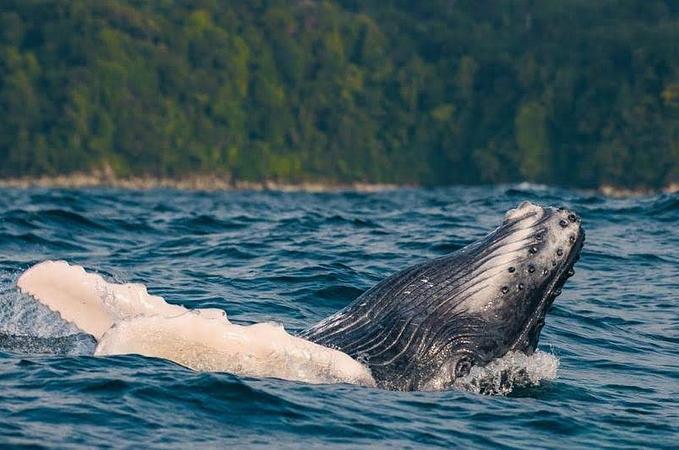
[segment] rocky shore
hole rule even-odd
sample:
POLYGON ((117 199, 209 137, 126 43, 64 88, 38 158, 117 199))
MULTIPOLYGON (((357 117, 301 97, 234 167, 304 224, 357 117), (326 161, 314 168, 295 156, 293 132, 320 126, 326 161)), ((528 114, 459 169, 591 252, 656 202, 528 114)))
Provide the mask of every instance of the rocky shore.
POLYGON ((134 177, 120 178, 96 174, 88 174, 79 173, 75 174, 52 176, 8 178, 0 179, 0 187, 27 188, 31 187, 54 188, 72 188, 105 187, 140 190, 168 188, 173 189, 210 191, 233 190, 251 190, 258 191, 267 190, 289 192, 330 192, 344 190, 349 190, 363 192, 374 192, 395 189, 405 186, 393 184, 369 183, 360 182, 344 183, 315 181, 291 182, 282 182, 270 180, 261 182, 238 180, 234 180, 229 177, 223 177, 211 175, 198 175, 184 178, 134 177))
MULTIPOLYGON (((271 180, 265 181, 253 181, 235 180, 227 176, 205 175, 198 175, 180 178, 169 178, 142 176, 119 178, 105 172, 99 173, 95 172, 90 174, 80 173, 52 176, 5 178, 0 180, 0 187, 23 188, 35 187, 48 188, 73 188, 106 187, 137 190, 160 189, 166 188, 171 189, 211 191, 244 190, 262 191, 266 190, 286 192, 331 192, 347 190, 361 192, 376 192, 414 186, 393 184, 360 182, 344 183, 316 181, 284 182, 271 180)), ((662 192, 670 193, 679 192, 679 183, 672 183, 663 189, 657 190, 646 188, 629 188, 606 185, 600 187, 597 192, 608 197, 618 198, 648 196, 654 195, 662 192)))

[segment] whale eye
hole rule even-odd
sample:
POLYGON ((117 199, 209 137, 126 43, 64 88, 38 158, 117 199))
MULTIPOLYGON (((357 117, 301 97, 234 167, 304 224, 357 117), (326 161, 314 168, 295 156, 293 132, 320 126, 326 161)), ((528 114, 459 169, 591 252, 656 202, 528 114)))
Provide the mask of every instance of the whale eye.
POLYGON ((455 377, 460 378, 465 376, 469 374, 473 365, 471 359, 464 357, 458 361, 455 368, 455 377))

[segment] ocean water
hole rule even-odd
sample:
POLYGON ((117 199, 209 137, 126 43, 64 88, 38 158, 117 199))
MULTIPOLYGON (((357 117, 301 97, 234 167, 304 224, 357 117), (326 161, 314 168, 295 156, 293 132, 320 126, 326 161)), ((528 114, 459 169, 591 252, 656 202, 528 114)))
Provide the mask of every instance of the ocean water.
POLYGON ((679 194, 629 199, 609 199, 592 193, 526 185, 518 186, 397 190, 375 193, 188 192, 171 190, 131 191, 105 189, 69 190, 0 190, 0 334, 22 337, 0 340, 0 446, 31 445, 54 447, 141 447, 210 448, 230 446, 321 447, 377 447, 630 448, 676 448, 679 438, 679 194), (349 385, 315 385, 272 379, 258 379, 219 373, 197 373, 167 361, 138 356, 92 357, 92 341, 68 324, 16 290, 16 278, 32 264, 48 259, 65 259, 117 281, 141 282, 173 304, 226 309, 230 319, 242 323, 277 321, 291 331, 299 330, 338 310, 385 276, 423 259, 449 253, 486 234, 500 223, 504 212, 524 200, 573 208, 582 216, 587 239, 579 264, 547 319, 539 344, 546 371, 557 369, 533 386, 518 386, 503 395, 481 395, 468 390, 437 392, 393 392, 349 385))

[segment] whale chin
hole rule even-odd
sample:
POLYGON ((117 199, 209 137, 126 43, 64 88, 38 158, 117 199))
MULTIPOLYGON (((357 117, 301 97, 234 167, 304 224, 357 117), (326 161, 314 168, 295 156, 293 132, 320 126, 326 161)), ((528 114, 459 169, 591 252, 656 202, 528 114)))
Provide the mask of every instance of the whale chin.
POLYGON ((408 390, 439 389, 452 386, 456 379, 466 376, 474 366, 483 366, 509 352, 533 353, 536 349, 547 312, 568 278, 572 276, 584 242, 584 234, 579 217, 571 211, 540 206, 525 202, 506 214, 503 223, 487 236, 451 254, 421 263, 394 274, 367 291, 348 306, 303 332, 301 336, 316 343, 339 350, 367 365, 378 385, 387 389, 408 390))

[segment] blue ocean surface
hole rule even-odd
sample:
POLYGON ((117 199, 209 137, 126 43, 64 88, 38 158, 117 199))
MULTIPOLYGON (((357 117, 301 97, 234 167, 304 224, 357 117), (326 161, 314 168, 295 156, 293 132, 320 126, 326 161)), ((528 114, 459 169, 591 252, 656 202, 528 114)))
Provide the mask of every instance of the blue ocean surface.
POLYGON ((679 194, 663 194, 646 198, 610 199, 593 193, 525 185, 398 190, 374 193, 193 192, 170 190, 134 191, 107 189, 60 190, 0 189, 0 334, 36 336, 35 346, 0 347, 0 446, 217 448, 229 446, 322 447, 364 447, 639 448, 676 448, 679 443, 679 194), (75 333, 73 327, 16 290, 17 277, 34 263, 49 259, 63 259, 121 282, 143 282, 152 293, 188 307, 222 308, 235 323, 277 321, 294 333, 345 306, 366 289, 393 272, 428 258, 449 253, 485 235, 501 222, 504 212, 524 200, 572 208, 582 216, 587 238, 581 259, 546 321, 539 348, 559 359, 557 377, 533 387, 517 388, 507 395, 482 395, 467 391, 395 392, 343 384, 323 385, 195 372, 168 361, 138 356, 94 357, 87 352, 90 341, 83 335, 82 345, 64 347, 62 354, 45 354, 42 347, 59 348, 59 338, 75 333))

